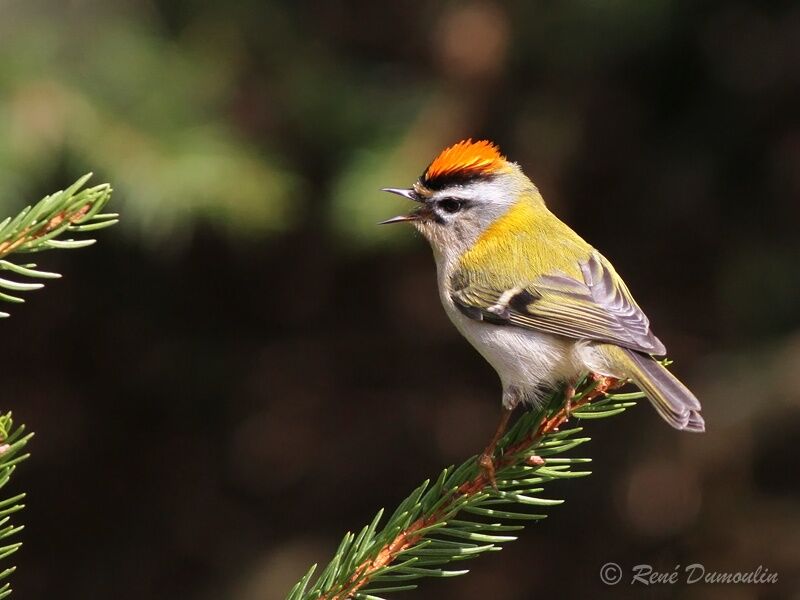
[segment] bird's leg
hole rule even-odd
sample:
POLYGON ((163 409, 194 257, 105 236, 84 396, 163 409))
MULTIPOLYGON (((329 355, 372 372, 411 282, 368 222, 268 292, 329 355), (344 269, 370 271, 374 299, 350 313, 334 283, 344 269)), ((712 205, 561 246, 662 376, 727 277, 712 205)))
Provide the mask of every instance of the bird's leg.
POLYGON ((501 417, 496 429, 489 443, 479 457, 478 462, 479 467, 494 489, 497 489, 494 455, 497 444, 506 431, 507 427, 513 408, 509 408, 503 407, 501 417))
POLYGON ((494 456, 497 444, 506 431, 510 417, 516 407, 519 403, 522 397, 520 391, 515 387, 511 386, 503 392, 503 406, 501 416, 495 432, 487 446, 478 458, 478 464, 483 474, 489 481, 494 489, 497 490, 495 462, 494 456))
POLYGON ((571 412, 573 408, 573 399, 576 393, 576 387, 574 383, 568 382, 565 386, 564 392, 565 400, 565 404, 564 408, 567 421, 571 416, 571 412))

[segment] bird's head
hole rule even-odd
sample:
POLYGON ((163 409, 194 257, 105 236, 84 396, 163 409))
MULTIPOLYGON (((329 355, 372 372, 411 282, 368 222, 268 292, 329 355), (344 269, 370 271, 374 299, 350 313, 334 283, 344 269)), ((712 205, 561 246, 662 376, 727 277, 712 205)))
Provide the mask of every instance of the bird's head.
POLYGON ((540 198, 534 186, 517 164, 506 160, 495 144, 485 140, 474 142, 468 139, 446 148, 430 163, 418 180, 411 188, 384 188, 385 191, 403 196, 422 205, 408 214, 388 219, 384 224, 407 222, 412 223, 429 241, 436 251, 461 253, 469 249, 486 229, 513 206, 523 199, 540 198))

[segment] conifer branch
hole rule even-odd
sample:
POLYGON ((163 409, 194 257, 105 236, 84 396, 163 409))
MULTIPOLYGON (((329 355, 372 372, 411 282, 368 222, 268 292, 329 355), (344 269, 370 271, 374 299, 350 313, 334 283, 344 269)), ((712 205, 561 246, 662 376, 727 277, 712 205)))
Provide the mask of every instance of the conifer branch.
MULTIPOLYGON (((60 239, 63 234, 92 232, 115 224, 118 220, 115 213, 104 214, 100 212, 109 200, 113 189, 107 184, 81 189, 92 175, 88 173, 66 189, 45 197, 35 205, 26 207, 15 217, 9 217, 0 223, 0 271, 7 271, 29 279, 49 279, 61 277, 58 273, 36 270, 36 264, 19 264, 5 259, 10 254, 33 253, 51 249, 72 249, 85 247, 93 244, 95 239, 60 239)), ((25 300, 15 293, 42 289, 43 283, 12 280, 0 277, 0 300, 13 303, 21 303, 25 300)), ((0 317, 9 317, 8 313, 0 311, 0 317)))
MULTIPOLYGON (((81 190, 91 175, 87 174, 66 189, 47 196, 33 206, 26 207, 15 217, 9 217, 0 223, 0 269, 28 279, 49 279, 61 277, 56 273, 38 270, 35 263, 19 264, 6 259, 11 254, 33 253, 51 249, 71 249, 84 247, 94 243, 94 239, 60 239, 63 234, 95 231, 116 224, 118 215, 100 213, 110 198, 112 190, 107 183, 81 190)), ((14 427, 11 412, 0 415, 0 489, 8 483, 18 464, 29 457, 21 452, 33 434, 24 435, 24 426, 14 427)), ((10 523, 10 515, 23 509, 24 493, 0 501, 0 545, 0 559, 5 559, 21 547, 21 542, 5 543, 6 539, 16 534, 24 528, 10 523)), ((7 290, 16 293, 41 289, 44 284, 0 278, 0 300, 15 303, 24 302, 23 298, 3 291, 7 290)), ((0 600, 10 595, 12 591, 7 578, 17 569, 13 566, 0 571, 0 600)), ((9 317, 8 313, 0 311, 0 317, 9 317)))
POLYGON ((583 428, 559 429, 571 417, 582 419, 602 418, 621 413, 644 396, 640 393, 607 393, 621 383, 611 379, 586 377, 568 399, 566 390, 554 393, 542 407, 524 413, 499 443, 496 458, 497 490, 493 487, 473 457, 458 467, 445 468, 432 485, 427 480, 409 496, 381 526, 383 509, 357 535, 347 532, 331 561, 312 585, 311 580, 316 568, 315 564, 288 594, 287 600, 380 600, 382 594, 416 589, 414 581, 426 577, 450 577, 465 574, 467 570, 444 570, 442 566, 500 549, 500 544, 516 540, 510 533, 525 528, 517 522, 541 520, 547 515, 527 512, 527 507, 552 507, 564 501, 539 497, 541 485, 552 480, 587 476, 591 472, 573 470, 573 466, 590 462, 587 458, 555 457, 590 440, 586 437, 576 437, 583 428))
MULTIPOLYGON (((25 426, 14 427, 12 416, 10 412, 4 415, 0 415, 0 489, 8 483, 18 464, 28 458, 30 454, 21 454, 22 450, 33 435, 32 433, 24 434, 25 426)), ((0 501, 0 540, 4 541, 22 530, 25 526, 16 526, 10 523, 10 515, 25 508, 21 501, 26 497, 23 493, 0 501)), ((0 571, 0 599, 5 598, 11 593, 10 583, 6 579, 17 569, 13 566, 0 571)), ((22 544, 21 541, 0 545, 0 559, 4 559, 18 550, 22 544)))

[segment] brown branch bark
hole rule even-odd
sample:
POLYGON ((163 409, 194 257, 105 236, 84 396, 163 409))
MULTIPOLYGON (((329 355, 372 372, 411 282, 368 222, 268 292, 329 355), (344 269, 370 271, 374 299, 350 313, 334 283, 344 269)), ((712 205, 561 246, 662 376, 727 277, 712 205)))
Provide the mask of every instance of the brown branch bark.
POLYGON ((0 259, 6 256, 16 250, 21 246, 29 242, 39 238, 53 231, 63 224, 65 220, 73 224, 77 223, 87 214, 91 207, 91 203, 88 203, 71 212, 65 211, 61 211, 46 221, 23 229, 14 239, 0 243, 0 259))

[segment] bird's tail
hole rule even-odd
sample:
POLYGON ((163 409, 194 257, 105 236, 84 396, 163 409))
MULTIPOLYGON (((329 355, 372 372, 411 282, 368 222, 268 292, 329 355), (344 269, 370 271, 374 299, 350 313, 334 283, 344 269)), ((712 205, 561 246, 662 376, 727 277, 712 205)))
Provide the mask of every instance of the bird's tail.
POLYGON ((659 362, 648 355, 616 346, 614 354, 615 362, 619 362, 626 375, 643 391, 656 410, 669 424, 677 429, 698 432, 706 430, 704 420, 700 414, 701 407, 700 403, 690 390, 659 362))

